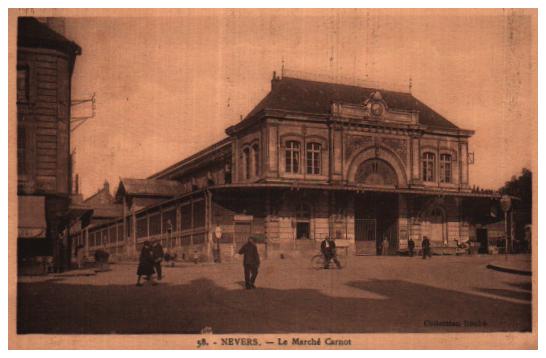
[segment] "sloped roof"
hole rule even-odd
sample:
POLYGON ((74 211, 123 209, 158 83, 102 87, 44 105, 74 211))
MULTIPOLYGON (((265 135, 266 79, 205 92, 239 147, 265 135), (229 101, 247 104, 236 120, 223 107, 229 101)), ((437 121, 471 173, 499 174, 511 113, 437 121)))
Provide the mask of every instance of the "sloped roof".
POLYGON ((74 42, 69 40, 60 34, 54 31, 44 24, 32 17, 18 17, 18 28, 17 45, 25 47, 46 48, 59 50, 73 57, 73 56, 81 54, 81 47, 74 42))
POLYGON ((110 193, 108 189, 104 188, 102 188, 92 195, 84 200, 83 201, 84 204, 89 205, 101 205, 114 203, 114 199, 112 195, 110 193))
POLYGON ((319 114, 330 114, 332 102, 337 102, 353 104, 360 104, 375 91, 380 91, 389 108, 419 112, 419 122, 424 125, 434 127, 458 129, 458 127, 428 106, 417 99, 410 93, 390 91, 376 88, 367 88, 351 85, 306 80, 288 77, 273 80, 271 91, 258 103, 245 119, 249 119, 263 110, 272 109, 319 114))
POLYGON ((203 163, 209 162, 211 158, 220 153, 229 149, 228 154, 231 154, 231 147, 230 147, 232 139, 229 137, 227 137, 215 143, 172 165, 148 177, 148 179, 164 178, 179 170, 183 168, 187 168, 196 163, 199 165, 203 163))
POLYGON ((121 189, 123 189, 127 195, 140 196, 161 196, 168 197, 178 195, 184 191, 184 185, 177 181, 158 179, 142 179, 122 178, 118 190, 118 196, 121 189))
POLYGON ((93 207, 93 217, 110 218, 114 218, 121 217, 123 214, 123 206, 120 204, 111 204, 109 205, 105 205, 101 206, 93 207))

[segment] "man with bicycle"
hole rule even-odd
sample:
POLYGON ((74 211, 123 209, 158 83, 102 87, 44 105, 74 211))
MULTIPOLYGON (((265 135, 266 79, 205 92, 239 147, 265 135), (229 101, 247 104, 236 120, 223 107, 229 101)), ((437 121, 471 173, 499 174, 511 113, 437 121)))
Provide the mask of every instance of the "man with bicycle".
POLYGON ((337 267, 341 269, 341 265, 339 261, 336 256, 336 247, 334 239, 331 237, 327 237, 322 241, 321 246, 321 253, 323 254, 324 258, 324 269, 329 269, 329 265, 331 260, 333 260, 337 267))

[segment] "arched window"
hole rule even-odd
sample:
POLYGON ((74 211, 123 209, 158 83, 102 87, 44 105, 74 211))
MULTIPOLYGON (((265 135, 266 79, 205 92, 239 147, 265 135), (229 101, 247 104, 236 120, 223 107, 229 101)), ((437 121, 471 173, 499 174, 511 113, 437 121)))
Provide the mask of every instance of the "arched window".
POLYGON ((243 156, 244 174, 244 178, 246 179, 250 179, 251 173, 251 163, 250 150, 249 148, 245 148, 243 151, 243 156))
POLYGON ((260 174, 260 159, 259 148, 258 144, 255 144, 252 146, 253 154, 254 174, 257 178, 260 174))
POLYGON ((306 147, 306 154, 307 174, 312 174, 316 175, 320 174, 321 170, 321 145, 318 143, 308 143, 306 147))
POLYGON ((435 154, 430 152, 424 152, 422 158, 422 165, 423 181, 428 182, 434 182, 435 180, 435 154))
POLYGON ((443 183, 451 183, 452 179, 451 156, 450 154, 441 154, 440 157, 440 182, 443 183))
POLYGON ((285 160, 285 171, 288 173, 299 173, 300 151, 300 143, 295 141, 286 141, 285 160))
POLYGON ((354 179, 355 183, 374 185, 379 185, 396 186, 398 183, 398 178, 392 166, 386 162, 380 159, 370 159, 360 164, 356 171, 354 179))

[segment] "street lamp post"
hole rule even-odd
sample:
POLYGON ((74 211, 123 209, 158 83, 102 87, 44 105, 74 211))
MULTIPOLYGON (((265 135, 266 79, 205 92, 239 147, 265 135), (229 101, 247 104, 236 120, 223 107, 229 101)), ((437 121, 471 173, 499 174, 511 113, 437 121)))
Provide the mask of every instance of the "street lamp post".
POLYGON ((214 233, 216 241, 216 259, 219 264, 221 262, 220 245, 220 241, 222 237, 223 231, 222 233, 222 228, 218 225, 217 224, 214 233))
POLYGON ((507 260, 508 246, 508 223, 507 219, 508 215, 507 214, 511 207, 511 197, 507 195, 503 195, 500 200, 501 207, 504 212, 505 230, 505 260, 507 260))

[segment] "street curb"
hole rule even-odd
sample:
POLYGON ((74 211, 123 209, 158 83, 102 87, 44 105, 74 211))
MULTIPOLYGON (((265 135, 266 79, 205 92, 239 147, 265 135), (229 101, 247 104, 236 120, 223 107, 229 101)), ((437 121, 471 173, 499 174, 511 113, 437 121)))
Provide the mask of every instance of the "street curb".
POLYGON ((523 270, 506 267, 496 265, 492 264, 488 264, 486 267, 490 269, 502 272, 515 274, 522 275, 531 276, 532 272, 527 270, 523 270))

